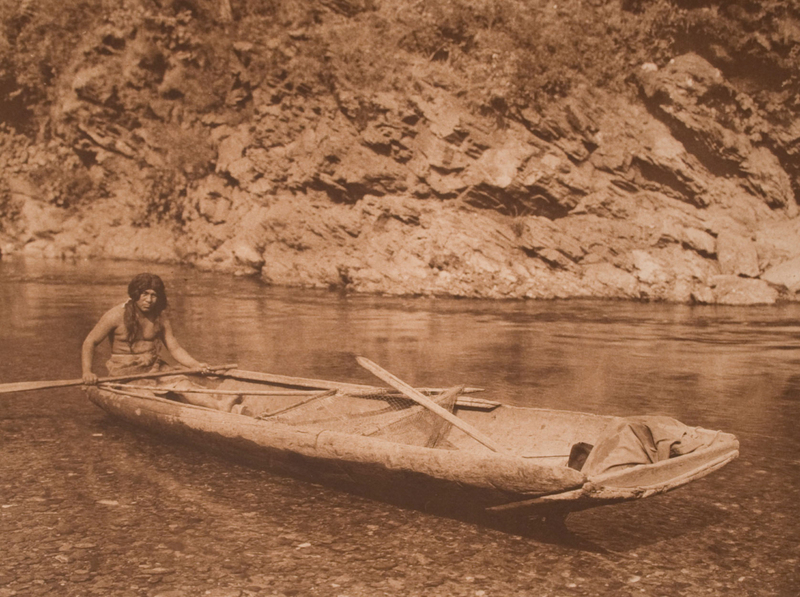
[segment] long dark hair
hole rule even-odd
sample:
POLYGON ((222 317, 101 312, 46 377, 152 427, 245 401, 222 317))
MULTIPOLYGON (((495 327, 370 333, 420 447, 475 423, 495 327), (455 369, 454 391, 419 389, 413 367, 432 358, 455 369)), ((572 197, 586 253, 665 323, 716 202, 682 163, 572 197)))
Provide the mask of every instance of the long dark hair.
POLYGON ((129 346, 133 344, 141 332, 141 327, 136 316, 136 308, 135 303, 146 290, 154 290, 157 295, 157 299, 153 307, 153 311, 157 318, 167 306, 167 297, 164 283, 158 275, 147 273, 142 273, 135 276, 128 285, 128 293, 130 300, 126 302, 124 309, 124 317, 123 319, 127 334, 129 346))

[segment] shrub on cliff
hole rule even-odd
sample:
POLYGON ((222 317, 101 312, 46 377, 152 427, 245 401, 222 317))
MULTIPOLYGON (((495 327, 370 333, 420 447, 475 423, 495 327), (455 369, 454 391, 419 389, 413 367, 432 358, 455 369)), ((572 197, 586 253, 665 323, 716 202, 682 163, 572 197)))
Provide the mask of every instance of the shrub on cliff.
POLYGON ((461 73, 479 102, 488 106, 532 105, 541 106, 553 99, 567 95, 574 86, 587 83, 596 86, 621 86, 633 64, 653 60, 653 50, 658 51, 654 24, 669 7, 667 2, 658 2, 637 14, 620 10, 620 4, 613 2, 563 0, 559 2, 508 0, 444 0, 440 2, 409 5, 404 12, 398 11, 398 22, 409 28, 400 45, 407 50, 425 55, 434 61, 445 61, 461 73))
POLYGON ((65 168, 63 163, 49 163, 48 164, 32 168, 29 175, 32 182, 43 191, 49 202, 58 207, 69 208, 89 203, 97 199, 101 193, 101 191, 84 168, 65 168))
POLYGON ((19 218, 21 206, 19 201, 15 201, 12 196, 11 191, 6 181, 0 177, 0 232, 12 232, 13 223, 19 218))
POLYGON ((755 2, 717 0, 706 2, 703 10, 686 10, 678 12, 668 25, 678 50, 696 52, 717 66, 730 78, 746 81, 749 88, 763 90, 760 98, 762 105, 780 119, 784 110, 800 111, 800 0, 755 2), (780 100, 769 96, 780 92, 780 100))
POLYGON ((143 208, 136 219, 131 223, 136 227, 147 227, 154 223, 167 222, 176 225, 184 224, 184 215, 186 190, 186 181, 182 175, 173 170, 152 170, 147 173, 145 182, 146 188, 143 194, 143 208))
POLYGON ((73 51, 83 35, 95 25, 99 16, 104 12, 105 0, 84 0, 66 3, 61 0, 3 0, 0 4, 0 96, 0 120, 18 128, 28 129, 36 125, 25 108, 38 106, 50 99, 54 83, 73 58, 73 51))

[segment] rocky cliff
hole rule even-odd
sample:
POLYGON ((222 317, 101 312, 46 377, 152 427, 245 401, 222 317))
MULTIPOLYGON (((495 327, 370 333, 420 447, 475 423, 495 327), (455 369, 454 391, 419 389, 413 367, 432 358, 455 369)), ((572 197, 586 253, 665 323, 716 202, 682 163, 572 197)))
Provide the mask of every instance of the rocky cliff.
POLYGON ((580 1, 444 0, 440 3, 369 0, 173 0, 85 1, 67 11, 53 0, 28 0, 3 9, 4 37, 0 46, 0 249, 3 255, 154 260, 257 276, 270 284, 341 288, 364 292, 504 298, 598 297, 731 304, 760 304, 797 299, 800 288, 800 101, 800 2, 580 1))

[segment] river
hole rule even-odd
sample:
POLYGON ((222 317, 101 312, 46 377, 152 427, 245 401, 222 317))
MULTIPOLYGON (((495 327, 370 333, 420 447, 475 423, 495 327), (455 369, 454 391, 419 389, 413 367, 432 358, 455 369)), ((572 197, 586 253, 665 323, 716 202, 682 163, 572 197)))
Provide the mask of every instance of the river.
POLYGON ((353 296, 325 291, 269 288, 257 281, 177 267, 126 263, 31 262, 0 260, 0 383, 80 377, 79 350, 84 336, 107 308, 124 300, 128 280, 144 268, 162 275, 167 285, 176 336, 193 355, 214 364, 237 362, 241 368, 299 376, 376 383, 354 360, 363 354, 408 382, 423 386, 471 385, 487 388, 482 397, 513 403, 617 415, 666 413, 688 424, 734 432, 741 442, 741 457, 717 473, 664 496, 572 514, 567 522, 569 532, 552 534, 533 527, 504 528, 397 507, 234 464, 181 444, 170 444, 115 422, 87 400, 79 388, 0 395, 0 595, 231 597, 258 595, 359 597, 378 595, 403 596, 787 596, 800 594, 800 444, 800 304, 745 308, 592 301, 516 302, 353 296))

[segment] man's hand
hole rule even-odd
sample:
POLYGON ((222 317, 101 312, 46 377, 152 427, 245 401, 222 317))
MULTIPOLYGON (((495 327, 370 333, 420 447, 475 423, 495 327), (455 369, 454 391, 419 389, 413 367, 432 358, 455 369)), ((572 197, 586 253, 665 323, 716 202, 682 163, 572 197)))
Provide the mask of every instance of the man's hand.
POLYGON ((84 373, 82 377, 83 383, 86 385, 96 385, 99 379, 97 375, 91 372, 87 373, 84 373))
POLYGON ((206 363, 203 362, 198 364, 197 368, 201 370, 201 374, 204 375, 208 375, 212 373, 210 366, 206 363))

